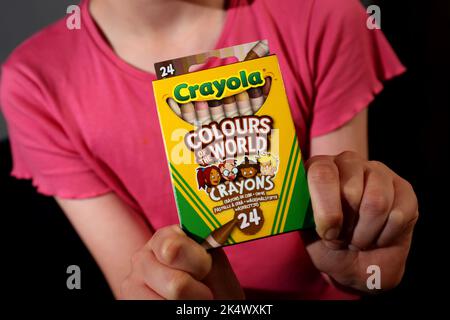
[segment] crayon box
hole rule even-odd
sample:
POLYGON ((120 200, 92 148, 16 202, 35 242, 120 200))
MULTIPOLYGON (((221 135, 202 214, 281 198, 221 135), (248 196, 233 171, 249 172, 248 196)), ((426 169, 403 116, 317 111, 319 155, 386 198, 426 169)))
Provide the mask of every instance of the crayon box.
POLYGON ((197 55, 165 61, 155 64, 158 79, 153 82, 154 93, 181 226, 184 231, 207 249, 235 244, 314 226, 303 161, 287 98, 277 57, 269 54, 268 44, 265 40, 212 51, 197 55), (208 60, 212 57, 223 59, 233 58, 232 63, 208 68, 208 60))

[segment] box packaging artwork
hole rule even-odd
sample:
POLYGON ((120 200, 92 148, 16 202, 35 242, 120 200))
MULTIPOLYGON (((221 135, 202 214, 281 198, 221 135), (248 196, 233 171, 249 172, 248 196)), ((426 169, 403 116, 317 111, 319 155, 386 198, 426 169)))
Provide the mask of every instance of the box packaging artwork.
POLYGON ((268 44, 265 40, 212 51, 197 55, 165 61, 155 64, 158 79, 152 83, 181 226, 185 232, 207 249, 230 245, 301 229, 314 227, 303 161, 287 98, 277 57, 269 54, 268 44), (221 59, 234 59, 232 63, 221 66, 207 68, 210 57, 221 59))

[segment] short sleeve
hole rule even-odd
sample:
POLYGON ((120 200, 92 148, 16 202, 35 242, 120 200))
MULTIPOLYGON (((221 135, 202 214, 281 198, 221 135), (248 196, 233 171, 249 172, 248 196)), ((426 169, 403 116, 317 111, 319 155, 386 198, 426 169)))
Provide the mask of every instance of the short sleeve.
POLYGON ((387 80, 406 71, 384 36, 380 29, 368 29, 367 24, 368 16, 359 0, 315 0, 311 15, 310 26, 307 48, 308 59, 311 65, 315 89, 311 128, 311 137, 319 136, 330 132, 340 127, 349 121, 358 113, 368 106, 374 98, 383 88, 383 81, 387 80))
POLYGON ((13 169, 11 174, 16 178, 31 179, 34 185, 40 193, 51 196, 57 196, 63 198, 88 198, 107 193, 110 189, 95 173, 89 166, 74 146, 66 131, 63 123, 51 112, 43 92, 42 86, 38 85, 30 71, 26 72, 18 68, 3 66, 1 75, 0 90, 0 106, 6 120, 7 124, 13 160, 13 169))

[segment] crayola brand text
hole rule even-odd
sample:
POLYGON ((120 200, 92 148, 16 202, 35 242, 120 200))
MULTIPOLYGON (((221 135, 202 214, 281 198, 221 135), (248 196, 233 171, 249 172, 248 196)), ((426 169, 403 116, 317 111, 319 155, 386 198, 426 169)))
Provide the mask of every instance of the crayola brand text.
POLYGON ((204 82, 191 84, 183 82, 175 86, 173 92, 173 98, 180 103, 186 103, 192 101, 198 101, 212 99, 221 99, 225 97, 242 91, 249 88, 259 87, 264 85, 265 81, 262 75, 261 71, 254 71, 248 74, 246 70, 241 70, 238 74, 227 78, 222 78, 204 82))

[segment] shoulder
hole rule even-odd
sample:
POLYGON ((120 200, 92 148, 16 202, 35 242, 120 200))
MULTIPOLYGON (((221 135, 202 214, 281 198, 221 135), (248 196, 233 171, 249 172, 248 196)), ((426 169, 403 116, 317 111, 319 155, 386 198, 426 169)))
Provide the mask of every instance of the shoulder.
POLYGON ((44 78, 58 72, 63 72, 70 64, 70 62, 77 53, 77 51, 80 46, 80 40, 83 36, 81 30, 69 30, 66 26, 65 19, 61 19, 33 35, 22 43, 11 53, 2 66, 2 78, 4 73, 11 73, 27 75, 29 77, 44 78))
POLYGON ((61 19, 28 38, 15 49, 1 66, 0 93, 1 108, 4 110, 12 106, 29 108, 33 105, 42 109, 55 95, 66 92, 71 87, 70 82, 78 63, 81 51, 85 42, 86 33, 83 29, 79 30, 68 30, 65 19, 61 19), (19 103, 23 101, 40 101, 41 104, 19 103))
POLYGON ((300 18, 310 11, 315 1, 313 0, 283 0, 279 1, 269 0, 245 0, 255 9, 257 13, 267 12, 273 16, 273 17, 283 19, 277 21, 280 22, 285 21, 295 17, 300 18))
POLYGON ((300 23, 305 23, 303 19, 315 15, 310 18, 334 19, 341 19, 345 18, 350 19, 353 17, 360 15, 360 13, 364 11, 360 0, 284 0, 280 1, 268 0, 247 0, 254 8, 270 12, 274 16, 281 19, 286 19, 300 23))
POLYGON ((257 17, 258 23, 263 30, 270 28, 270 26, 276 26, 276 33, 288 41, 294 41, 298 42, 300 38, 311 41, 317 41, 316 37, 321 37, 326 34, 336 34, 345 31, 351 32, 354 28, 360 29, 366 26, 367 15, 363 6, 359 0, 281 0, 277 1, 271 0, 240 0, 248 3, 251 7, 252 14, 257 17))
POLYGON ((364 8, 360 0, 313 0, 312 13, 312 20, 329 24, 329 28, 337 25, 346 26, 351 26, 356 24, 360 24, 365 20, 364 8))
POLYGON ((327 12, 333 12, 337 13, 342 12, 346 12, 356 10, 360 10, 363 6, 361 2, 361 0, 338 0, 340 1, 332 0, 311 0, 311 1, 318 10, 321 10, 327 12))

